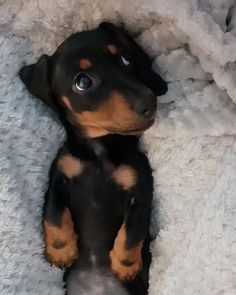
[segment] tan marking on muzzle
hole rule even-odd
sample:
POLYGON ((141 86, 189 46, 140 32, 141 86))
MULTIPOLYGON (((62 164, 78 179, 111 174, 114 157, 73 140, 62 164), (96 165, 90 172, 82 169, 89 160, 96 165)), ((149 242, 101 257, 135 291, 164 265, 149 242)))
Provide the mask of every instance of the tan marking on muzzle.
POLYGON ((96 111, 85 111, 81 113, 72 113, 72 123, 78 123, 84 128, 86 132, 89 137, 95 137, 105 135, 111 133, 115 133, 120 131, 127 130, 127 128, 131 128, 138 119, 137 114, 133 111, 131 109, 124 96, 116 92, 112 92, 108 99, 103 103, 100 106, 96 111))
POLYGON ((66 96, 64 96, 60 99, 62 99, 62 104, 67 108, 70 110, 72 110, 72 106, 70 101, 68 97, 66 96))

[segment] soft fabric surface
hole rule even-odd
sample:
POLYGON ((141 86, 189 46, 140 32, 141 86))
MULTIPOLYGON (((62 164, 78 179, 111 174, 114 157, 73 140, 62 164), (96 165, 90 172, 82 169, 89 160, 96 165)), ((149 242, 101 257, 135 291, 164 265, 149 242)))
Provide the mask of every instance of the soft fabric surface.
POLYGON ((37 0, 2 0, 0 5, 0 147, 0 294, 62 295, 62 272, 44 262, 42 252, 41 213, 44 193, 47 187, 48 171, 53 158, 64 138, 64 133, 54 114, 41 103, 29 95, 16 74, 23 64, 35 61, 41 53, 52 53, 64 38, 73 32, 94 27, 103 20, 110 20, 116 23, 124 22, 153 59, 153 67, 158 70, 169 83, 169 93, 159 99, 158 121, 145 135, 144 141, 155 175, 155 198, 153 206, 152 231, 156 232, 158 224, 161 232, 152 246, 153 260, 150 275, 150 294, 162 295, 221 294, 236 295, 236 105, 236 4, 234 0, 118 0, 83 0, 37 0))

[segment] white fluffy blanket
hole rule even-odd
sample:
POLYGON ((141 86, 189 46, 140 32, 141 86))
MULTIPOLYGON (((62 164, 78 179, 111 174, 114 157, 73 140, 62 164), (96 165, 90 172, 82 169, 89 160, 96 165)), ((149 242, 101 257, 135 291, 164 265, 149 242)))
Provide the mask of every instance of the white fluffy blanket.
POLYGON ((157 124, 143 137, 155 175, 155 199, 153 207, 152 230, 159 224, 160 234, 153 244, 153 260, 150 276, 150 294, 161 295, 197 295, 236 294, 236 108, 236 4, 234 0, 83 0, 0 0, 0 200, 0 294, 62 295, 62 271, 48 265, 44 260, 42 254, 41 213, 44 192, 46 188, 50 164, 64 137, 64 133, 54 114, 38 101, 30 96, 16 74, 23 63, 34 62, 41 53, 52 53, 62 40, 72 32, 94 27, 103 20, 110 20, 116 23, 124 22, 129 30, 135 33, 138 41, 153 58, 153 65, 169 82, 169 93, 160 98, 157 124))

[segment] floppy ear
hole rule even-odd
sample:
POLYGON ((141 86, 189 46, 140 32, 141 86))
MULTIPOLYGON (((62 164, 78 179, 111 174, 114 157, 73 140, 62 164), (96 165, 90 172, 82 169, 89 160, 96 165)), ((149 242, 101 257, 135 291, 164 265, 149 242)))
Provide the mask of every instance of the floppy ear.
POLYGON ((49 82, 50 77, 49 75, 50 57, 47 55, 42 55, 37 62, 37 63, 31 65, 25 66, 20 70, 19 74, 21 79, 31 93, 35 96, 41 100, 46 104, 52 108, 54 108, 49 82))
POLYGON ((152 70, 152 65, 151 61, 147 55, 142 49, 124 29, 119 28, 112 24, 107 22, 102 22, 99 27, 108 33, 119 41, 126 48, 130 51, 134 58, 135 68, 140 81, 153 91, 154 94, 158 96, 162 95, 166 93, 168 89, 167 84, 159 75, 152 70))

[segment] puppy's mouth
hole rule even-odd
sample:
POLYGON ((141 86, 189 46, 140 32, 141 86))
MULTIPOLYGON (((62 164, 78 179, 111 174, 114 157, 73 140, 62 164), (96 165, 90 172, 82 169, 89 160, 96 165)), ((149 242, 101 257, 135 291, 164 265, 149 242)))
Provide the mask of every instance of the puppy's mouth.
POLYGON ((138 128, 123 130, 111 130, 111 133, 114 133, 124 135, 139 135, 141 134, 151 127, 154 123, 155 119, 152 119, 146 123, 142 126, 138 128))

